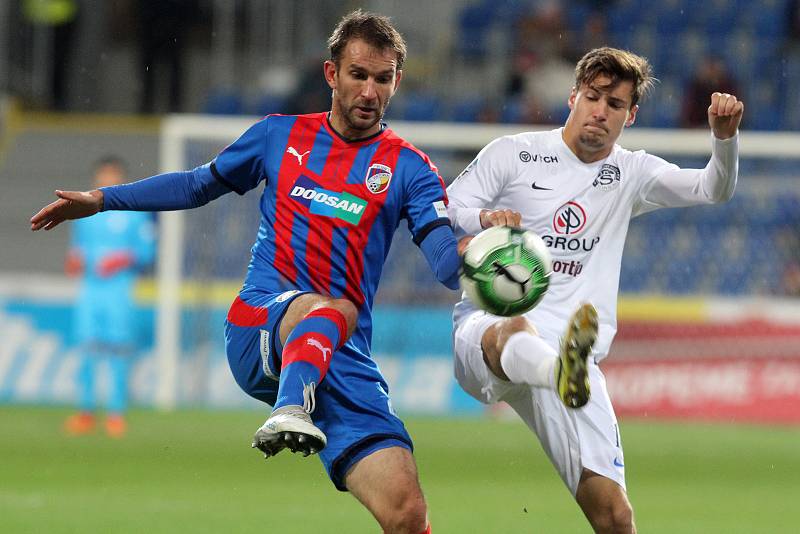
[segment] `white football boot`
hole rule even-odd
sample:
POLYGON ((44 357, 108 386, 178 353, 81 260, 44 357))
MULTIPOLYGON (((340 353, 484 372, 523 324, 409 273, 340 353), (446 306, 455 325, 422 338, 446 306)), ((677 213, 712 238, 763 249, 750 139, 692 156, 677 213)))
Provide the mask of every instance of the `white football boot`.
POLYGON ((302 452, 304 456, 317 453, 327 445, 327 439, 324 433, 314 425, 309 415, 303 407, 298 405, 288 405, 276 409, 261 427, 256 432, 251 447, 260 449, 265 454, 265 459, 275 455, 285 448, 289 448, 293 452, 302 452))

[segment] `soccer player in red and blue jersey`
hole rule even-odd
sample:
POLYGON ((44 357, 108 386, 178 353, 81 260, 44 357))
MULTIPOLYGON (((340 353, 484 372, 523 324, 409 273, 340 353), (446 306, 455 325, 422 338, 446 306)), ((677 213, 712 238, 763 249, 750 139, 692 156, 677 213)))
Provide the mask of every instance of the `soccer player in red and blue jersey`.
POLYGON ((374 515, 384 532, 430 533, 425 502, 420 488, 409 435, 391 408, 387 385, 370 355, 372 302, 392 237, 403 219, 439 280, 448 287, 457 289, 459 260, 456 242, 447 217, 444 184, 427 156, 389 130, 380 120, 401 79, 405 48, 404 40, 385 17, 356 11, 343 18, 329 40, 331 57, 324 65, 324 75, 333 92, 331 112, 296 116, 271 115, 258 122, 208 164, 190 171, 163 174, 131 184, 86 192, 56 192, 60 199, 44 208, 31 219, 32 229, 50 229, 63 221, 109 210, 170 210, 197 207, 231 191, 241 194, 266 182, 260 202, 262 217, 246 280, 228 315, 225 330, 228 359, 236 381, 248 394, 273 406, 273 413, 256 433, 253 444, 268 457, 286 448, 308 454, 317 452, 337 489, 351 492, 374 515))

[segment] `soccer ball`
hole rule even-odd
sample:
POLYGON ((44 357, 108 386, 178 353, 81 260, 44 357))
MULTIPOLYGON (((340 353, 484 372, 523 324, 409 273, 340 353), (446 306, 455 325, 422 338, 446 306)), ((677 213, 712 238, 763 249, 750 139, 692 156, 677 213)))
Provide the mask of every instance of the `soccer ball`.
POLYGON ((460 279, 462 288, 477 306, 492 314, 503 316, 519 315, 528 311, 537 305, 543 297, 549 285, 549 277, 552 270, 552 262, 550 254, 542 239, 535 233, 521 229, 503 226, 495 226, 482 231, 469 242, 462 259, 462 272, 460 279))

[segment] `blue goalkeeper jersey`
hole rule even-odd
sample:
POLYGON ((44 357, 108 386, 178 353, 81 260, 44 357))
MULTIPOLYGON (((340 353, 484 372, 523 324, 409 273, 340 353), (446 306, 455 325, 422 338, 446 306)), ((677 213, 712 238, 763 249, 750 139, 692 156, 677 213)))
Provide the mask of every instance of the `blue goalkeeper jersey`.
POLYGON ((446 209, 447 198, 443 181, 427 156, 387 128, 366 139, 349 141, 339 136, 329 124, 326 113, 295 116, 271 115, 255 124, 217 156, 211 165, 211 170, 219 181, 241 195, 265 181, 265 187, 260 201, 261 221, 244 285, 277 292, 295 289, 351 300, 360 310, 358 328, 351 341, 368 352, 371 334, 370 316, 373 300, 393 235, 402 220, 406 220, 414 241, 418 246, 435 227, 449 224, 446 209))
POLYGON ((155 254, 155 244, 152 214, 140 212, 103 212, 88 218, 73 221, 71 249, 79 253, 83 262, 85 282, 89 284, 108 284, 115 281, 125 284, 132 284, 138 271, 152 262, 155 254), (116 254, 126 254, 133 260, 131 265, 117 272, 110 278, 103 277, 99 272, 99 267, 106 258, 116 254))

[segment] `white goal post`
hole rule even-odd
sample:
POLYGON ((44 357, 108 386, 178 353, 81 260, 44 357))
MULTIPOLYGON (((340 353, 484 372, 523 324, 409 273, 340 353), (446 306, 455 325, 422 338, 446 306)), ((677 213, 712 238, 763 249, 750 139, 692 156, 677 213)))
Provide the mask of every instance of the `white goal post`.
MULTIPOLYGON (((178 398, 176 388, 181 348, 181 289, 183 281, 184 217, 183 212, 165 212, 160 214, 159 252, 157 269, 156 352, 161 379, 159 389, 156 393, 156 402, 159 407, 169 409, 175 407, 178 398)), ((197 115, 168 115, 162 122, 160 134, 160 169, 164 172, 182 170, 193 164, 187 161, 187 144, 192 141, 220 142, 223 146, 233 141, 258 119, 257 117, 228 117, 197 115)), ((471 153, 470 158, 490 141, 498 137, 525 131, 548 130, 555 126, 466 124, 460 123, 431 123, 391 121, 391 128, 402 137, 424 150, 453 150, 471 153)), ((674 130, 635 128, 625 131, 619 143, 630 150, 642 149, 660 156, 707 156, 710 152, 709 130, 674 130)), ((743 158, 800 159, 800 134, 788 133, 743 131, 740 137, 740 154, 743 158)))

